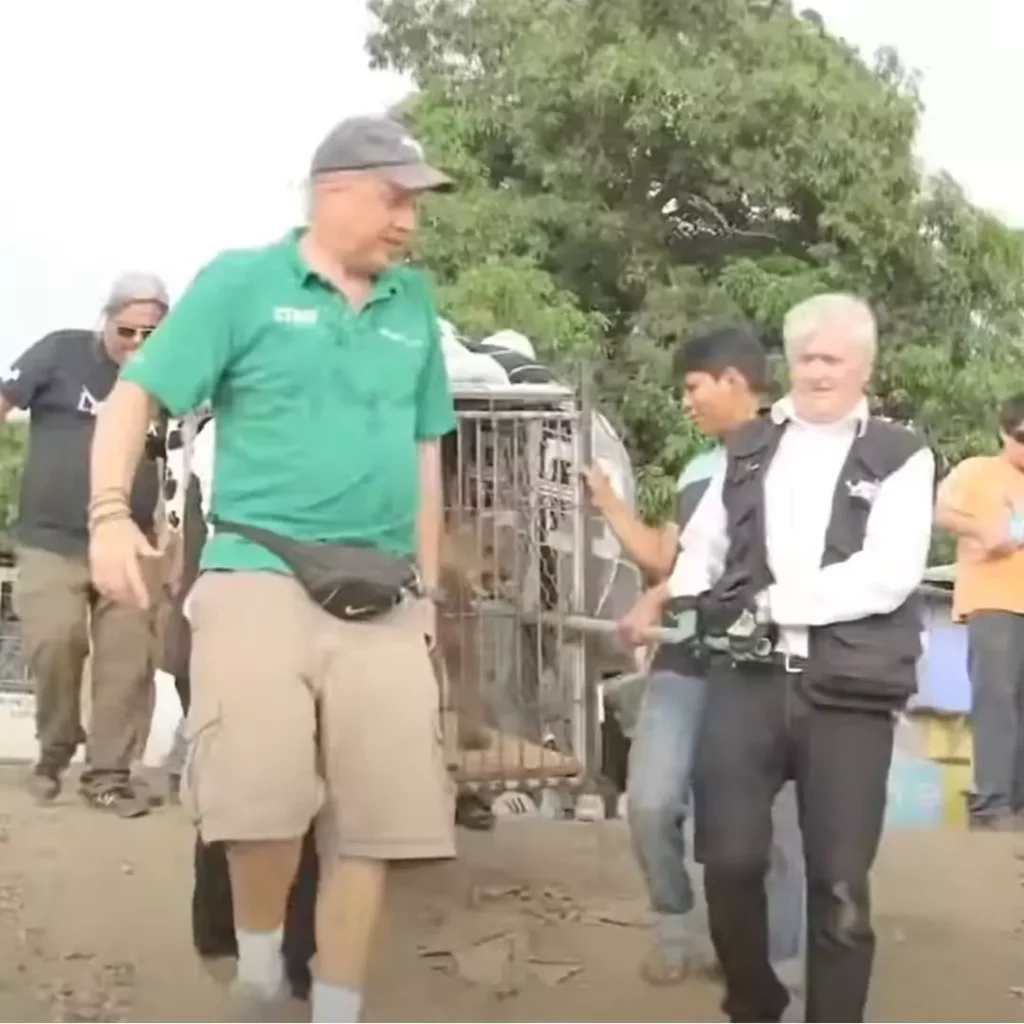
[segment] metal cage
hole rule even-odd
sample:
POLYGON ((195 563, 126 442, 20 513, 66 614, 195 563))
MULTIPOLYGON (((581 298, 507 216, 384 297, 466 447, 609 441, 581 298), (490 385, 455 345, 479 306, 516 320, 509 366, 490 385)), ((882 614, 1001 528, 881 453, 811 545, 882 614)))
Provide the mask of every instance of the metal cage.
POLYGON ((15 574, 14 567, 0 567, 0 693, 13 693, 22 694, 30 691, 31 687, 26 675, 22 654, 22 643, 20 625, 15 614, 13 597, 15 574))
POLYGON ((441 685, 442 728, 448 765, 461 790, 561 787, 581 784, 588 770, 588 708, 584 637, 565 628, 565 621, 585 606, 585 528, 579 469, 583 459, 582 413, 579 403, 563 390, 560 395, 525 398, 518 395, 457 400, 458 429, 442 443, 446 507, 436 665, 441 685))

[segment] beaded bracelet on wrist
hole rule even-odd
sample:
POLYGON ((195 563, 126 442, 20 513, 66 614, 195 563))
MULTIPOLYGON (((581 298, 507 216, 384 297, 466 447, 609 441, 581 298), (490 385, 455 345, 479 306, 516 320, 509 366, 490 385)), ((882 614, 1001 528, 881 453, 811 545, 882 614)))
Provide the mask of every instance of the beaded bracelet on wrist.
POLYGON ((90 532, 100 525, 109 522, 131 518, 130 510, 126 507, 116 509, 112 509, 106 512, 90 516, 88 527, 90 532))
POLYGON ((128 495, 122 491, 109 491, 98 494, 92 497, 89 503, 88 508, 90 512, 102 507, 114 504, 124 506, 128 505, 128 495))

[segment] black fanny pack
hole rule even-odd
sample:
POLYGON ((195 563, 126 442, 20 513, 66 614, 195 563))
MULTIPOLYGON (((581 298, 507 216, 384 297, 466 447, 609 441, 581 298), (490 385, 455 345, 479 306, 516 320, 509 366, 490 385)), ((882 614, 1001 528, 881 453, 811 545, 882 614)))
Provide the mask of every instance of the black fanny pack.
POLYGON ((259 527, 214 519, 213 524, 217 530, 237 534, 263 547, 284 561, 313 601, 334 617, 348 621, 361 621, 374 618, 394 608, 406 595, 418 591, 418 574, 412 560, 387 554, 370 547, 343 543, 298 541, 259 527))

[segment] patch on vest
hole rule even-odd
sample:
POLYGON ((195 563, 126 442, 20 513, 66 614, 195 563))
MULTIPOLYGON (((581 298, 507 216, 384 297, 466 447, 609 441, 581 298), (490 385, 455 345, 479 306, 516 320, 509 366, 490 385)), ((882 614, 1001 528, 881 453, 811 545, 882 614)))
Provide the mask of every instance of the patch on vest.
POLYGON ((850 480, 845 481, 849 498, 861 501, 872 506, 881 488, 881 482, 877 480, 863 479, 858 481, 850 480))

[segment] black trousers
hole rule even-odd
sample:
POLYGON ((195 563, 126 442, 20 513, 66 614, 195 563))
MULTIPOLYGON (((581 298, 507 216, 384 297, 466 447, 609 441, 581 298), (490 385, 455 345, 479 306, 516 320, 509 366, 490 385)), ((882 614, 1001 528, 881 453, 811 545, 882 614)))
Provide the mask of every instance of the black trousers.
POLYGON ((876 948, 870 913, 869 876, 882 832, 894 730, 893 714, 818 707, 810 701, 802 675, 763 666, 735 666, 723 661, 710 669, 704 724, 694 778, 696 858, 704 865, 710 934, 726 979, 725 1013, 735 1022, 778 1022, 789 998, 768 962, 767 911, 764 883, 772 839, 771 809, 776 793, 789 777, 796 781, 807 874, 807 1021, 862 1022, 876 948))
POLYGON ((183 713, 187 715, 189 709, 191 692, 190 676, 188 672, 184 672, 174 676, 174 684, 182 706, 183 713))

